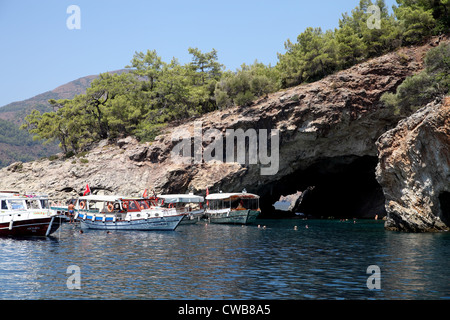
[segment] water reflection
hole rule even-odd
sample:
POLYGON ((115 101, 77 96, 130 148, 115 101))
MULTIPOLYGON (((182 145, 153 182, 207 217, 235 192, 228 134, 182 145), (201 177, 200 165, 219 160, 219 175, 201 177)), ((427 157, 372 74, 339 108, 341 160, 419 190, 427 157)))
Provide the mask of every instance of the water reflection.
POLYGON ((449 242, 450 239, 448 234, 408 234, 388 233, 386 244, 386 251, 390 259, 385 260, 384 286, 393 292, 391 298, 402 299, 414 299, 415 296, 421 296, 424 298, 445 298, 450 296, 450 287, 447 275, 445 271, 450 266, 448 257, 450 253, 449 242))
POLYGON ((450 298, 449 275, 442 271, 449 268, 450 234, 406 234, 385 231, 381 222, 357 222, 284 220, 280 221, 261 221, 267 228, 201 224, 189 226, 181 226, 174 232, 119 232, 87 231, 81 235, 72 225, 64 225, 59 237, 37 240, 0 239, 0 279, 2 286, 0 298, 15 299, 429 299, 450 298), (382 275, 381 290, 369 291, 366 285, 367 277, 366 268, 374 264, 380 266, 382 275), (81 290, 70 290, 66 288, 67 268, 71 265, 79 265, 81 272, 81 290))

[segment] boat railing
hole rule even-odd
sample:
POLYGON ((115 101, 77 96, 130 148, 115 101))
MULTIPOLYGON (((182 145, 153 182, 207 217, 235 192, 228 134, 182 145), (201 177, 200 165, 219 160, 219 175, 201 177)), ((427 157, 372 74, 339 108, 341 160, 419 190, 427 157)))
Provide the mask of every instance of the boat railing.
POLYGON ((103 221, 122 221, 126 220, 127 216, 125 213, 116 212, 114 213, 107 213, 95 211, 95 212, 85 210, 86 211, 80 212, 78 212, 76 216, 77 218, 82 220, 103 221))
POLYGON ((12 212, 10 211, 3 213, 0 214, 0 223, 8 222, 16 220, 24 220, 43 217, 48 217, 54 214, 50 211, 46 211, 40 210, 42 211, 22 211, 12 212))
POLYGON ((224 213, 229 212, 233 209, 229 208, 224 208, 220 209, 207 209, 207 212, 210 213, 224 213))

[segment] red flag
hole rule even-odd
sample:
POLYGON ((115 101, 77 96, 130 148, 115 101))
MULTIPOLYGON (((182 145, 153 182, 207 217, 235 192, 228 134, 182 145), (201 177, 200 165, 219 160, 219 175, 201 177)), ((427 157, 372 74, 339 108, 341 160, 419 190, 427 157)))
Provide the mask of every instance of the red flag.
POLYGON ((145 198, 149 197, 148 196, 148 193, 146 188, 145 190, 142 197, 145 198))
MULTIPOLYGON (((206 196, 210 195, 209 194, 209 190, 207 186, 206 192, 206 196)), ((209 202, 207 199, 207 206, 209 206, 209 202)))
POLYGON ((83 196, 86 196, 87 194, 91 194, 91 191, 88 183, 86 186, 85 192, 84 190, 83 196))

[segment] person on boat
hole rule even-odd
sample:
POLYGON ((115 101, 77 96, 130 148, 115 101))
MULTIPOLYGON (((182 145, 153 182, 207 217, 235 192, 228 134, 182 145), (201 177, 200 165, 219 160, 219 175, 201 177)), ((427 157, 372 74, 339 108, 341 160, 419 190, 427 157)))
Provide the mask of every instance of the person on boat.
POLYGON ((70 220, 69 223, 73 223, 74 217, 74 215, 75 211, 74 213, 75 206, 72 201, 71 203, 70 201, 70 204, 68 206, 68 211, 70 220))
POLYGON ((239 210, 244 210, 245 209, 243 205, 243 201, 241 200, 238 205, 236 209, 239 210))

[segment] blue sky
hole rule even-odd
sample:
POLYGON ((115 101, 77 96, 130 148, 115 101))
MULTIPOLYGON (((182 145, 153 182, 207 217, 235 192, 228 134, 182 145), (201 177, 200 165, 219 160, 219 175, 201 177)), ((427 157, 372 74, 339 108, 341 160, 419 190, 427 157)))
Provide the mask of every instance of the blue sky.
MULTIPOLYGON (((158 1, 70 0, 10 1, 0 0, 0 60, 2 65, 0 77, 0 106, 29 98, 81 77, 124 68, 131 60, 135 51, 155 50, 168 63, 174 56, 182 63, 190 62, 189 47, 197 47, 205 53, 214 48, 218 51, 219 62, 225 65, 228 70, 235 70, 243 63, 252 64, 255 59, 266 64, 276 65, 278 52, 284 54, 284 43, 288 38, 295 42, 298 35, 308 27, 320 27, 324 30, 336 28, 342 13, 349 12, 358 5, 359 0, 226 0, 222 1, 206 0, 170 0, 158 1), (66 23, 71 14, 66 13, 69 5, 77 5, 80 9, 81 29, 68 29, 66 23)), ((390 9, 395 0, 387 0, 386 3, 390 9)))

